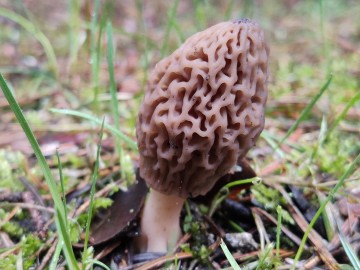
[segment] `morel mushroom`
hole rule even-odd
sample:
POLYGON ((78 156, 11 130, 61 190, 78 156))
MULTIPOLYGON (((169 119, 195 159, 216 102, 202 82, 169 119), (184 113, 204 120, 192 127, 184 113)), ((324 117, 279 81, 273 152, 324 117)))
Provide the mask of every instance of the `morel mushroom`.
POLYGON ((264 109, 267 98, 268 51, 263 32, 257 23, 247 18, 220 23, 194 35, 187 39, 184 44, 169 56, 158 63, 151 75, 140 110, 136 127, 138 144, 140 155, 140 175, 152 189, 143 210, 141 225, 140 250, 166 252, 172 239, 175 242, 180 236, 179 217, 185 198, 206 194, 219 178, 231 170, 238 160, 242 158, 255 143, 264 126, 264 109))

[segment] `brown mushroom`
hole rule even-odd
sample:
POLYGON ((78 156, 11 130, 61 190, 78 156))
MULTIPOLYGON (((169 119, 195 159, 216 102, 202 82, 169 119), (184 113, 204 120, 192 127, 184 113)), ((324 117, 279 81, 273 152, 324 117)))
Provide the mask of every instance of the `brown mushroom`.
POLYGON ((185 198, 206 194, 214 185, 217 180, 231 170, 238 160, 242 158, 255 143, 264 126, 264 109, 267 98, 268 51, 263 32, 257 23, 247 18, 220 23, 194 35, 187 39, 184 44, 169 56, 158 63, 151 75, 140 110, 136 127, 138 144, 140 155, 140 175, 152 189, 144 206, 141 223, 142 235, 140 239, 140 249, 150 251, 166 251, 171 241, 175 242, 181 234, 178 220, 185 198))

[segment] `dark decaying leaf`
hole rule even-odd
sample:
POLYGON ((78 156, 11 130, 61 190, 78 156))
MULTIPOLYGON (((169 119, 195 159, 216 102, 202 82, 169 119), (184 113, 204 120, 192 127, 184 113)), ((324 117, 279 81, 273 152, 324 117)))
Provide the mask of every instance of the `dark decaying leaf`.
MULTIPOLYGON (((96 218, 92 224, 91 227, 90 239, 89 244, 93 246, 102 244, 115 238, 126 232, 131 228, 132 222, 135 220, 139 213, 145 200, 148 189, 144 181, 137 175, 137 182, 126 191, 120 191, 115 194, 113 198, 113 203, 110 208, 106 209, 102 214, 102 219, 96 218)), ((74 247, 82 247, 83 243, 76 243, 74 247)))

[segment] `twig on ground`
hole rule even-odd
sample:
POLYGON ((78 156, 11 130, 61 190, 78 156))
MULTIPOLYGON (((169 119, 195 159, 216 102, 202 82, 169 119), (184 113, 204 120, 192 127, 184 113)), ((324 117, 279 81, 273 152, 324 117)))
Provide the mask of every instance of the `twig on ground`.
POLYGON ((55 210, 53 208, 40 206, 38 205, 27 203, 9 203, 1 202, 0 204, 0 208, 7 207, 16 207, 30 209, 34 209, 42 211, 46 211, 46 212, 54 214, 55 212, 55 210))
POLYGON ((8 234, 4 232, 0 232, 0 235, 1 243, 3 243, 3 247, 8 248, 13 247, 14 245, 13 241, 11 239, 8 234))
POLYGON ((52 242, 51 245, 43 259, 38 269, 38 270, 42 270, 46 268, 48 266, 48 262, 52 259, 54 253, 58 242, 58 241, 59 240, 54 238, 55 241, 52 242))

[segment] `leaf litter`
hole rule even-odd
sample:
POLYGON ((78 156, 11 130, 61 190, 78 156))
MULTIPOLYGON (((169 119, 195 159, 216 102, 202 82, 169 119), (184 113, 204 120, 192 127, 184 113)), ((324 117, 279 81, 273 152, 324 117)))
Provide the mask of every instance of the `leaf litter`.
MULTIPOLYGON (((269 3, 261 7, 254 4, 247 6, 247 16, 256 16, 256 10, 266 14, 269 36, 272 42, 272 61, 266 131, 258 145, 240 165, 245 171, 225 176, 211 192, 203 197, 188 201, 188 209, 183 210, 181 224, 185 234, 170 254, 137 254, 132 251, 131 240, 139 233, 137 223, 147 189, 138 177, 138 186, 127 186, 125 179, 121 179, 113 134, 105 132, 95 197, 98 201, 91 229, 90 245, 94 246, 94 258, 119 269, 154 269, 158 268, 181 269, 223 269, 230 265, 220 247, 220 239, 224 239, 233 257, 242 268, 248 266, 253 269, 290 268, 304 233, 320 205, 354 158, 360 151, 359 105, 356 101, 342 117, 341 113, 355 95, 358 88, 359 37, 355 34, 356 24, 348 20, 355 11, 346 11, 346 4, 338 4, 339 14, 326 14, 335 21, 326 21, 327 38, 320 40, 318 35, 310 33, 309 24, 319 23, 312 18, 304 25, 301 11, 309 4, 283 0, 275 12, 269 3), (332 45, 334 79, 329 88, 279 149, 277 145, 318 92, 326 77, 322 63, 324 55, 320 48, 325 41, 332 45), (318 143, 323 116, 329 127, 339 114, 341 118, 323 143, 318 143), (255 177, 257 172, 262 182, 225 189, 221 187, 232 181, 255 177), (275 243, 277 225, 281 231, 279 258, 270 244, 275 243), (282 205, 282 224, 277 223, 277 205, 282 205), (248 243, 240 244, 248 235, 248 243), (217 209, 209 216, 209 209, 217 209), (276 12, 285 14, 274 16, 276 12)), ((67 11, 62 4, 35 9, 33 1, 29 1, 20 8, 36 15, 36 20, 48 21, 55 14, 55 20, 40 28, 53 42, 58 58, 61 81, 57 81, 47 75, 46 59, 41 49, 30 36, 20 40, 17 36, 23 31, 8 19, 1 18, 3 29, 0 54, 3 59, 0 72, 5 72, 30 123, 53 172, 57 176, 57 165, 53 158, 57 148, 63 161, 65 190, 73 243, 78 259, 84 231, 84 218, 89 205, 90 180, 95 158, 95 149, 98 127, 90 121, 68 116, 48 113, 52 107, 90 111, 100 116, 110 113, 107 109, 111 99, 106 89, 109 83, 105 58, 101 61, 98 74, 102 89, 97 106, 89 98, 93 92, 89 73, 87 41, 79 44, 78 61, 64 71, 61 63, 68 62, 66 48, 54 44, 63 44, 67 32, 55 26, 65 24, 67 11), (36 58, 36 70, 29 66, 28 55, 36 58)), ((30 267, 45 269, 54 253, 57 240, 53 217, 54 211, 48 189, 36 164, 31 148, 0 92, 0 177, 0 269, 22 262, 24 270, 30 267)), ((134 123, 147 57, 152 66, 158 59, 157 44, 161 38, 165 23, 157 13, 167 14, 168 5, 159 1, 152 5, 143 3, 143 10, 134 4, 116 3, 114 8, 121 11, 123 16, 112 16, 118 56, 114 59, 122 132, 134 139, 134 123), (147 34, 143 40, 142 20, 141 15, 146 19, 147 34)), ((339 234, 339 230, 358 255, 360 250, 359 211, 360 200, 359 191, 360 172, 358 166, 341 188, 310 232, 298 267, 306 269, 340 269, 340 264, 351 266, 339 234)), ((179 31, 187 36, 193 32, 195 21, 186 15, 194 8, 189 3, 180 2, 176 17, 172 22, 168 46, 172 49, 177 48, 179 31)), ((207 4, 206 8, 209 13, 207 24, 213 24, 220 18, 215 16, 232 4, 228 3, 207 4)), ((79 11, 79 16, 85 21, 93 7, 86 2, 79 11)), ((138 158, 136 151, 131 151, 125 147, 131 160, 134 173, 138 158)), ((20 10, 10 1, 3 1, 2 7, 15 11, 20 10)), ((195 6, 198 10, 195 19, 204 22, 199 6, 195 6)), ((64 259, 61 255, 58 262, 59 269, 65 265, 64 259)), ((105 40, 99 37, 99 46, 104 46, 105 40)), ((88 31, 80 26, 81 33, 88 31)))

